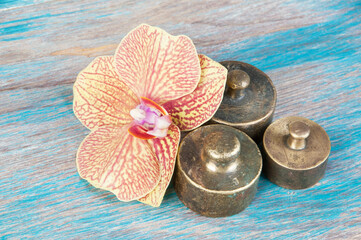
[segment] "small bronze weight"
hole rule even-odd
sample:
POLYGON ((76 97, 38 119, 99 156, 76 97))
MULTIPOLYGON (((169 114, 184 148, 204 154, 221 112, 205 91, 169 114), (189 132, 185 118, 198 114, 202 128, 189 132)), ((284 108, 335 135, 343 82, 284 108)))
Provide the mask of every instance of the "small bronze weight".
POLYGON ((282 187, 290 189, 302 189, 310 187, 317 183, 323 176, 325 172, 327 161, 331 148, 331 144, 328 136, 324 129, 316 123, 308 119, 301 117, 288 117, 278 120, 273 123, 266 129, 263 140, 263 144, 266 157, 264 164, 264 171, 269 180, 282 187))
POLYGON ((175 177, 175 190, 180 200, 190 209, 200 214, 211 217, 221 217, 233 215, 245 209, 251 202, 255 195, 262 166, 262 159, 261 154, 256 144, 248 135, 237 129, 225 125, 215 124, 203 126, 189 133, 182 141, 179 148, 175 177))
POLYGON ((264 72, 249 64, 236 61, 226 61, 220 63, 228 69, 227 84, 222 102, 218 110, 213 117, 211 122, 223 124, 235 127, 241 130, 247 134, 257 142, 261 141, 264 132, 268 125, 272 122, 273 114, 275 110, 276 102, 276 90, 271 80, 264 72))

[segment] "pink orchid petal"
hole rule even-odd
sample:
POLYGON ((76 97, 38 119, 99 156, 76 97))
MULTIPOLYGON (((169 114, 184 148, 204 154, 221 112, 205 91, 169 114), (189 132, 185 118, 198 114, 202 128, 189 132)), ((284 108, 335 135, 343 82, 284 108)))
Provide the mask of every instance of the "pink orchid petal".
POLYGON ((111 55, 106 57, 98 57, 89 64, 85 69, 80 72, 74 85, 74 98, 73 109, 75 114, 78 118, 87 128, 92 129, 105 125, 111 125, 115 126, 128 124, 133 121, 133 119, 128 112, 139 104, 139 100, 130 88, 124 83, 120 79, 113 67, 113 58, 111 55))
POLYGON ((114 57, 116 70, 121 78, 137 95, 151 99, 161 105, 167 101, 179 98, 193 92, 199 82, 200 76, 200 70, 199 61, 195 47, 190 39, 185 36, 172 36, 161 29, 143 24, 133 30, 124 37, 117 49, 114 57))
POLYGON ((175 124, 183 131, 191 130, 210 120, 217 110, 223 98, 223 94, 227 77, 227 70, 223 66, 204 55, 199 55, 200 63, 202 71, 201 75, 201 79, 197 87, 194 92, 179 99, 167 102, 163 106, 168 112, 171 115, 173 123, 175 124))
POLYGON ((156 155, 160 162, 161 175, 161 179, 156 188, 145 196, 137 200, 150 205, 156 207, 160 206, 167 188, 171 180, 174 170, 177 151, 180 139, 180 131, 178 127, 173 124, 169 127, 168 134, 166 137, 162 139, 156 138, 148 141, 153 144, 156 155))
POLYGON ((104 127, 100 127, 91 133, 85 138, 80 147, 77 154, 77 163, 78 171, 81 177, 87 180, 96 187, 111 191, 122 201, 128 201, 140 198, 154 189, 160 181, 160 169, 159 162, 152 148, 148 142, 132 136, 127 132, 128 126, 123 126, 120 128, 104 127))
POLYGON ((128 130, 128 131, 131 135, 140 139, 146 140, 149 139, 155 138, 156 136, 149 133, 148 134, 148 130, 147 130, 141 126, 136 124, 133 124, 128 130))

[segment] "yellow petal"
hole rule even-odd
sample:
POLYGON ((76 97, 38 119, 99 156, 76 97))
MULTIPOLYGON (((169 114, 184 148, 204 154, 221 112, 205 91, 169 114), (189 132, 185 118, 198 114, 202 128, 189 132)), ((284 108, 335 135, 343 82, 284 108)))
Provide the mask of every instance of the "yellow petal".
POLYGON ((156 207, 160 206, 167 188, 171 180, 173 173, 175 165, 176 156, 180 138, 180 132, 178 127, 172 124, 168 130, 168 135, 162 139, 156 138, 148 141, 153 144, 155 152, 160 163, 161 179, 155 189, 145 196, 139 199, 138 200, 149 205, 156 207))
POLYGON ((191 130, 201 125, 211 119, 220 105, 222 100, 227 77, 227 69, 217 62, 204 55, 199 55, 199 57, 201 68, 201 79, 195 91, 179 99, 167 102, 163 106, 171 116, 174 123, 183 131, 191 130))
POLYGON ((99 126, 108 125, 118 126, 130 123, 133 120, 129 113, 131 109, 135 108, 139 103, 137 96, 128 88, 126 84, 122 82, 118 75, 113 68, 113 56, 107 56, 105 57, 98 57, 89 64, 84 70, 80 72, 74 85, 74 96, 73 109, 75 114, 84 125, 90 129, 94 129, 99 126))
POLYGON ((117 49, 114 57, 116 70, 122 79, 138 96, 148 98, 156 102, 161 105, 167 101, 179 98, 192 92, 196 87, 200 79, 200 68, 197 53, 193 43, 187 36, 173 36, 161 29, 144 24, 142 24, 130 32, 124 38, 117 49))
POLYGON ((86 137, 79 148, 77 155, 77 163, 78 171, 81 177, 87 180, 96 187, 111 191, 122 201, 128 201, 137 199, 145 195, 154 189, 160 181, 160 168, 158 160, 152 148, 147 141, 136 138, 129 134, 127 130, 129 126, 126 125, 119 128, 113 128, 108 126, 100 127, 86 137))

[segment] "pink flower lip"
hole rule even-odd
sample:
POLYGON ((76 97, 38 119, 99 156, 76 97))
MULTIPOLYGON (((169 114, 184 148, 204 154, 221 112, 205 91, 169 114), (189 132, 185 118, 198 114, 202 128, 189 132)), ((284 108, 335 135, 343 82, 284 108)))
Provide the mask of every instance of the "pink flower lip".
POLYGON ((127 130, 130 134, 138 138, 145 139, 149 139, 157 137, 158 138, 163 138, 167 136, 169 126, 172 124, 171 118, 168 114, 166 110, 153 101, 145 97, 141 97, 141 103, 134 108, 130 110, 130 114, 134 120, 133 121, 130 128, 127 130))

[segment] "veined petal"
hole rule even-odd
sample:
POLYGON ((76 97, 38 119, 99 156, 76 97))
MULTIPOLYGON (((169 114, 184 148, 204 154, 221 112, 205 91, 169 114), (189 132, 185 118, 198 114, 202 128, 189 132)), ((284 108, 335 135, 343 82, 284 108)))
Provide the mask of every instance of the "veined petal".
POLYGON ((204 55, 199 55, 200 64, 202 69, 200 82, 194 92, 179 99, 167 102, 163 106, 171 116, 174 123, 183 131, 191 130, 199 126, 212 118, 221 103, 227 77, 227 69, 217 62, 204 55))
POLYGON ((74 96, 73 109, 75 114, 84 125, 90 129, 94 129, 99 126, 107 125, 111 125, 115 126, 128 124, 133 120, 129 113, 130 110, 134 108, 139 104, 139 100, 132 90, 124 83, 120 79, 113 66, 113 56, 107 56, 105 57, 98 57, 89 64, 85 69, 80 72, 74 85, 74 96))
POLYGON ((86 137, 79 148, 77 155, 77 163, 78 171, 81 177, 87 180, 96 187, 111 191, 122 201, 128 201, 140 198, 154 189, 160 181, 160 168, 158 160, 152 148, 147 141, 139 139, 128 134, 128 126, 123 126, 119 128, 113 128, 108 126, 104 126, 97 129, 86 137))
POLYGON ((175 163, 178 146, 180 139, 180 131, 178 127, 173 124, 168 128, 168 134, 165 138, 161 139, 157 138, 150 140, 149 141, 154 147, 155 152, 160 162, 161 175, 161 179, 156 188, 145 196, 137 200, 150 205, 156 207, 160 206, 167 188, 171 180, 173 174, 175 163))
POLYGON ((116 70, 123 81, 139 96, 145 97, 152 100, 161 105, 165 102, 182 97, 192 92, 196 87, 200 79, 200 65, 195 47, 191 40, 187 37, 182 35, 178 36, 173 36, 161 29, 143 24, 133 30, 124 37, 117 49, 114 57, 116 70))

